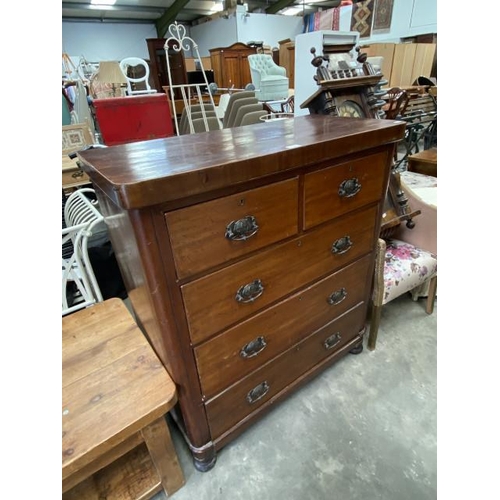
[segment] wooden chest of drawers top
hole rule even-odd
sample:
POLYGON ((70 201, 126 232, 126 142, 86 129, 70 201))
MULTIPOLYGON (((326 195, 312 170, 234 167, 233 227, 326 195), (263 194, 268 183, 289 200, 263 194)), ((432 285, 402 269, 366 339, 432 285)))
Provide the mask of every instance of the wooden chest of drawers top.
POLYGON ((333 159, 386 144, 399 141, 404 132, 405 123, 388 120, 363 120, 347 118, 334 118, 322 115, 310 115, 297 118, 209 132, 154 140, 84 151, 78 154, 84 169, 100 189, 117 205, 125 209, 143 208, 147 206, 183 200, 189 197, 227 188, 275 174, 314 164, 327 159, 333 159))

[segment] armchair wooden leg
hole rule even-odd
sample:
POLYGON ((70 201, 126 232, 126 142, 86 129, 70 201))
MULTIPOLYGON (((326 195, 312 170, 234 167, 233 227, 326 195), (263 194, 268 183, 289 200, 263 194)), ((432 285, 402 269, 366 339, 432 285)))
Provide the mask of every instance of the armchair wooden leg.
POLYGON ((369 350, 373 350, 375 349, 378 332, 381 316, 382 306, 377 306, 373 305, 372 307, 370 327, 369 335, 368 340, 368 346, 367 344, 369 350))
POLYGON ((435 276, 430 280, 426 307, 426 313, 428 314, 432 314, 434 309, 434 304, 436 295, 437 287, 437 276, 435 276))

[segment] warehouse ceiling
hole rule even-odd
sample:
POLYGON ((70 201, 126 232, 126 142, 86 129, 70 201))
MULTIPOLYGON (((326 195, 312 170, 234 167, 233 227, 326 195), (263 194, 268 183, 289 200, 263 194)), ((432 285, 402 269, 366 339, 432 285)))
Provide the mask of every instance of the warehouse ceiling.
POLYGON ((236 2, 247 5, 247 11, 271 14, 284 14, 286 8, 292 6, 297 7, 298 15, 302 15, 317 11, 319 7, 326 9, 336 7, 340 4, 340 0, 199 0, 117 0, 114 5, 92 5, 90 0, 62 0, 62 21, 91 22, 109 22, 152 23, 156 24, 159 36, 163 36, 168 26, 175 21, 188 25, 195 25, 212 16, 216 16, 236 6, 236 2))

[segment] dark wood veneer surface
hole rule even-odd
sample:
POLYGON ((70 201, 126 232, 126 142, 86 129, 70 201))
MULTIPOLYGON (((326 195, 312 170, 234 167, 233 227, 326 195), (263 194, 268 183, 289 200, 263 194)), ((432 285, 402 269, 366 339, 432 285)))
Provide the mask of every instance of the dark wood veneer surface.
POLYGON ((226 187, 261 177, 330 159, 341 157, 360 150, 360 133, 363 138, 363 149, 375 148, 381 144, 397 142, 404 131, 405 123, 388 120, 345 118, 334 118, 324 115, 310 115, 296 118, 202 133, 89 150, 78 153, 83 169, 116 204, 126 209, 139 208, 177 199, 226 187))

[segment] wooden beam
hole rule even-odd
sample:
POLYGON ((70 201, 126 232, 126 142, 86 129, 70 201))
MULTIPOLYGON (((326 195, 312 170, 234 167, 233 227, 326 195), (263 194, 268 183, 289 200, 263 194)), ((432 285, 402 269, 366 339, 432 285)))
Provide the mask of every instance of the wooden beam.
POLYGON ((179 13, 187 4, 191 0, 176 0, 161 17, 155 22, 158 38, 164 38, 169 26, 174 22, 176 18, 179 13))
POLYGON ((297 0, 278 0, 265 9, 266 14, 276 14, 277 12, 294 3, 297 0))

